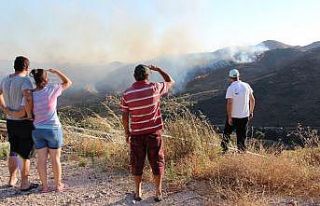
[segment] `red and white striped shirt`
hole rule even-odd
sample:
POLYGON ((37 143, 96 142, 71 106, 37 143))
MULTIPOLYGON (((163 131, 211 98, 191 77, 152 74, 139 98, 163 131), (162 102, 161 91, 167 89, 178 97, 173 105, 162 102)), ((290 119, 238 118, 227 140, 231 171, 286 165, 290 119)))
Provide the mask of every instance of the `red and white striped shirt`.
POLYGON ((133 135, 149 134, 154 132, 163 128, 163 123, 161 115, 160 106, 160 97, 167 93, 172 84, 168 82, 159 82, 155 83, 147 81, 137 81, 129 88, 124 92, 121 101, 121 110, 124 112, 128 112, 130 119, 129 123, 130 127, 130 134, 133 135))

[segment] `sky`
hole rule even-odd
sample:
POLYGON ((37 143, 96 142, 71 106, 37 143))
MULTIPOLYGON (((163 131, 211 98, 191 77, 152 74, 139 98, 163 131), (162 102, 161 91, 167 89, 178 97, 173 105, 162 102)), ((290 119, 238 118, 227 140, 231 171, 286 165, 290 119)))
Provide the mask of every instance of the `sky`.
POLYGON ((320 28, 318 22, 320 18, 320 0, 314 0, 176 0, 27 0, 2 0, 0 6, 0 60, 11 60, 18 55, 24 55, 37 62, 76 63, 102 64, 115 61, 128 62, 134 62, 141 61, 164 55, 213 51, 220 48, 231 46, 253 45, 265 40, 272 39, 293 45, 304 45, 320 40, 320 28))

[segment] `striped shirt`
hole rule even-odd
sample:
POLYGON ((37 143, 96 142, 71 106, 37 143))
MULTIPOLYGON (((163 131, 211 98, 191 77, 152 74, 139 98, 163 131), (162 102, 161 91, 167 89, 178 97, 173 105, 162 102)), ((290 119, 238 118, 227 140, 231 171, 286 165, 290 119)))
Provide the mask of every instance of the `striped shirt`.
POLYGON ((129 122, 130 134, 135 135, 148 134, 163 129, 163 123, 161 115, 160 106, 160 99, 164 94, 168 93, 169 88, 171 87, 171 83, 167 82, 160 82, 154 83, 146 81, 137 81, 128 89, 124 92, 121 101, 121 111, 129 113, 130 118, 129 122))
POLYGON ((33 94, 33 100, 34 104, 33 108, 34 118, 34 124, 36 128, 46 128, 61 127, 61 124, 58 117, 56 109, 57 105, 57 98, 62 94, 63 88, 61 84, 48 84, 47 86, 42 89, 38 91, 34 91, 33 94))

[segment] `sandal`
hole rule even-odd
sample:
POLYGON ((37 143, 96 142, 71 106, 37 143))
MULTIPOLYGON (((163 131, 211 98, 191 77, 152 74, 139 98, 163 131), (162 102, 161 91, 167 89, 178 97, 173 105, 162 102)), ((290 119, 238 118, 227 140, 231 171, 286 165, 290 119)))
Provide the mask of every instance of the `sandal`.
POLYGON ((29 191, 38 187, 40 185, 35 183, 30 183, 29 187, 28 187, 24 189, 20 189, 20 191, 24 192, 29 191))

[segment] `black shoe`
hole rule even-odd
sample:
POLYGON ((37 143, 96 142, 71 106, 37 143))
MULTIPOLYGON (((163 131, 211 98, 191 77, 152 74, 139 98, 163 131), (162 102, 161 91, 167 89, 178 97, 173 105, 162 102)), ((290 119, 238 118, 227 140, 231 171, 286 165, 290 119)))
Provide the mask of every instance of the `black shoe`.
POLYGON ((155 202, 159 202, 162 201, 163 197, 162 199, 162 195, 158 195, 160 196, 156 196, 154 199, 155 202))
POLYGON ((134 198, 132 198, 136 201, 141 201, 143 199, 135 193, 134 194, 134 198))
POLYGON ((229 150, 222 150, 221 153, 221 155, 226 155, 228 151, 229 150))

